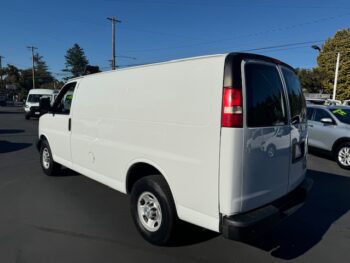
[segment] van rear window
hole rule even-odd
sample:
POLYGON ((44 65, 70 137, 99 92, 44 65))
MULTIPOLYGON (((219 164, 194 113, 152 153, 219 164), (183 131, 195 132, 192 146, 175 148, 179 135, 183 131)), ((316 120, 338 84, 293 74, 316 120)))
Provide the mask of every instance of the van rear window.
POLYGON ((295 73, 288 69, 282 67, 282 71, 286 84, 288 95, 290 107, 291 117, 291 122, 294 124, 301 122, 305 122, 306 120, 306 104, 305 99, 303 95, 300 83, 298 78, 295 73))
POLYGON ((286 104, 284 96, 282 83, 278 72, 276 66, 260 63, 247 63, 245 67, 247 102, 247 123, 248 127, 264 127, 284 125, 287 124, 286 104))

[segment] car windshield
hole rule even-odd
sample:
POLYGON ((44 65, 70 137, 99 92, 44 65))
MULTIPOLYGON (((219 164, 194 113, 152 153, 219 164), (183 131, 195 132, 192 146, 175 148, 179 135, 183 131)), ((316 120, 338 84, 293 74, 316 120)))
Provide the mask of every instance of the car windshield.
POLYGON ((28 98, 28 102, 34 103, 38 103, 40 100, 40 98, 45 97, 52 97, 48 95, 36 94, 30 94, 28 98))
POLYGON ((350 109, 340 108, 332 108, 330 110, 337 119, 341 122, 348 124, 350 124, 350 109))

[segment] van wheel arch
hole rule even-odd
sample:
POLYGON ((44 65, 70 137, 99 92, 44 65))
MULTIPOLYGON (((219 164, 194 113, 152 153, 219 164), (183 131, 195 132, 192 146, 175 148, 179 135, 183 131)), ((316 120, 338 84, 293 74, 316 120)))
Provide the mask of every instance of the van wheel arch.
POLYGON ((41 148, 41 146, 43 141, 47 141, 48 143, 48 140, 46 136, 44 135, 40 135, 39 140, 37 142, 37 148, 39 152, 41 148))
POLYGON ((138 162, 133 164, 129 167, 126 177, 126 190, 127 194, 130 194, 133 186, 140 179, 150 175, 161 175, 166 184, 168 185, 171 190, 169 183, 168 182, 161 171, 153 165, 150 164, 145 162, 138 162))

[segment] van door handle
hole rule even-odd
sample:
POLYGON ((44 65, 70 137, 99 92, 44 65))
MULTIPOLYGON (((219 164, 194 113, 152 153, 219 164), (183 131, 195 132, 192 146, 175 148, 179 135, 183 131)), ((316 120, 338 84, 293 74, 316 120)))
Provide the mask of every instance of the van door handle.
POLYGON ((68 121, 68 131, 71 131, 71 118, 69 118, 68 121))
POLYGON ((313 127, 313 125, 309 124, 308 125, 309 127, 313 127))

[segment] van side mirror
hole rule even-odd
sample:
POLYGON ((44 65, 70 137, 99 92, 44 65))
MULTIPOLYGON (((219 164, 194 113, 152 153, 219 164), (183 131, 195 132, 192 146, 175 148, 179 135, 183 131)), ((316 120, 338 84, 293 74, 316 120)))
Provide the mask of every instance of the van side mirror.
POLYGON ((44 113, 51 111, 52 111, 51 102, 50 98, 42 98, 41 100, 40 98, 39 104, 39 108, 41 112, 46 112, 44 113))
POLYGON ((327 125, 331 124, 334 124, 333 120, 330 118, 322 118, 321 121, 323 124, 329 124, 327 125))

